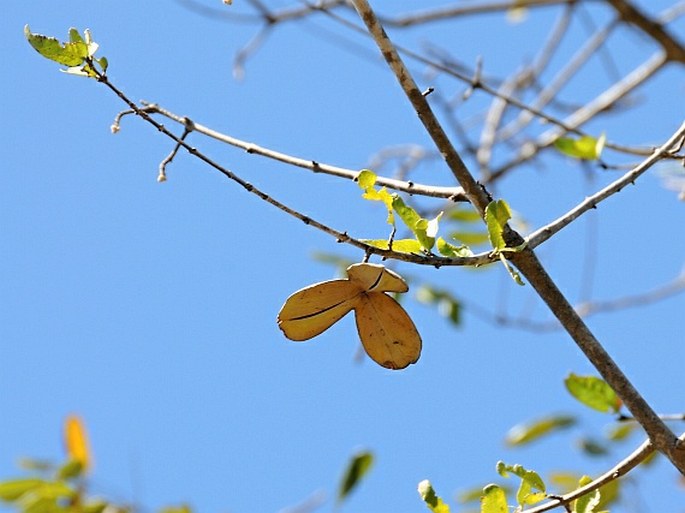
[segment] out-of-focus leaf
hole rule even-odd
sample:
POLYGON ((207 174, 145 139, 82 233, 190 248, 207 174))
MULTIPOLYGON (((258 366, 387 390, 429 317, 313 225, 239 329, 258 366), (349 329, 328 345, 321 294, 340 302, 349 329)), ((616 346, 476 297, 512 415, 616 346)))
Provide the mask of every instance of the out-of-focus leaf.
MULTIPOLYGON (((457 496, 457 501, 461 503, 467 503, 472 502, 479 501, 483 495, 484 486, 478 486, 476 487, 470 488, 459 492, 457 496)), ((503 485, 498 485, 498 487, 504 491, 505 495, 509 495, 512 491, 511 487, 503 485)))
POLYGON ((505 491, 494 483, 486 486, 483 490, 481 498, 481 513, 508 513, 508 508, 505 491))
POLYGON ((338 498, 337 497, 338 503, 344 501, 351 492, 361 481, 370 469, 373 462, 373 453, 365 451, 357 454, 350 460, 344 474, 339 487, 338 498))
MULTIPOLYGON (((415 239, 398 239, 392 241, 392 250, 403 253, 420 254, 424 253, 420 242, 415 239)), ((389 244, 387 239, 361 239, 360 241, 380 249, 389 249, 389 244)))
POLYGON ((505 444, 512 446, 524 445, 545 436, 557 431, 573 425, 577 421, 574 417, 566 415, 552 415, 526 423, 519 424, 510 429, 505 438, 505 444))
POLYGON ((437 495, 429 480, 422 480, 418 486, 418 492, 422 499, 433 513, 449 513, 451 508, 437 495))
POLYGON ((607 430, 607 438, 612 441, 620 441, 624 440, 637 430, 639 425, 635 422, 620 422, 610 426, 607 430))
MULTIPOLYGON (((600 490, 596 490, 580 497, 575 502, 574 500, 573 509, 574 513, 595 513, 595 508, 599 505, 600 499, 600 490)), ((579 488, 588 484, 593 480, 588 476, 583 476, 579 481, 579 488)))
POLYGON ((20 468, 31 471, 43 472, 53 471, 56 467, 54 463, 50 461, 46 460, 40 460, 29 458, 23 458, 19 460, 18 465, 20 468))
POLYGON ((160 513, 192 513, 192 510, 189 505, 183 504, 182 505, 165 507, 160 510, 160 513))
POLYGON ((588 438, 582 438, 578 441, 578 445, 582 452, 590 456, 602 456, 608 454, 608 450, 606 446, 599 441, 588 438))
POLYGON ((551 472, 549 475, 547 480, 551 487, 555 488, 560 494, 565 494, 576 489, 578 481, 580 477, 577 473, 569 472, 551 472))
POLYGON ((488 233, 484 231, 480 232, 470 231, 452 231, 449 236, 451 239, 456 240, 464 244, 471 245, 478 245, 485 244, 489 242, 489 238, 488 233))
POLYGON ((460 301, 451 295, 452 294, 445 290, 436 289, 428 285, 422 285, 417 291, 416 296, 417 300, 423 303, 428 304, 437 305, 439 313, 450 320, 453 324, 458 325, 461 321, 461 305, 460 301))
POLYGON ((599 488, 600 496, 600 500, 596 508, 600 512, 618 501, 620 497, 620 492, 623 481, 619 479, 616 479, 611 481, 599 488))
MULTIPOLYGON (((102 513, 108 507, 108 503, 104 501, 100 500, 95 500, 87 503, 81 506, 83 513, 102 513)), ((115 511, 111 513, 117 513, 115 511)))
POLYGON ((458 208, 453 208, 446 213, 446 218, 447 220, 465 223, 480 223, 482 219, 478 212, 472 209, 458 208))
POLYGON ((58 478, 66 480, 76 478, 80 476, 84 470, 83 463, 80 461, 75 459, 71 459, 59 468, 57 475, 58 475, 58 478))
POLYGON ((600 157, 606 141, 606 136, 603 132, 598 139, 590 136, 583 136, 577 139, 562 137, 556 140, 554 144, 557 150, 564 154, 574 158, 585 160, 596 160, 600 157))
POLYGON ((340 276, 344 276, 348 267, 354 263, 354 261, 340 256, 335 254, 322 252, 316 252, 312 254, 312 258, 317 261, 322 263, 331 265, 335 266, 340 276))
POLYGON ((445 241, 442 237, 438 237, 436 244, 439 253, 444 256, 452 258, 473 256, 473 253, 468 246, 456 246, 445 241))
POLYGON ((25 493, 44 485, 46 483, 44 480, 35 478, 27 478, 25 479, 14 479, 0 482, 0 500, 12 502, 20 498, 25 493))
POLYGON ((45 481, 40 486, 33 488, 30 492, 31 496, 47 499, 67 499, 72 498, 77 494, 76 490, 67 483, 63 481, 57 481, 49 482, 45 481))
POLYGON ((83 421, 79 416, 73 415, 69 415, 66 419, 64 425, 64 442, 67 455, 72 460, 79 461, 84 471, 88 470, 91 462, 91 457, 86 430, 83 421))
POLYGON ((61 513, 63 510, 58 503, 57 499, 45 497, 35 496, 31 495, 30 497, 25 497, 22 505, 22 513, 61 513))
POLYGON ((579 376, 572 373, 565 379, 566 387, 570 394, 583 404, 598 411, 605 413, 617 413, 621 407, 622 403, 620 399, 609 385, 603 379, 593 376, 579 376))
POLYGON ((496 467, 499 474, 504 477, 508 477, 508 473, 512 473, 521 479, 521 483, 517 492, 517 501, 521 506, 534 504, 543 500, 546 496, 546 487, 544 482, 537 472, 529 470, 518 464, 512 465, 508 465, 499 460, 496 467))

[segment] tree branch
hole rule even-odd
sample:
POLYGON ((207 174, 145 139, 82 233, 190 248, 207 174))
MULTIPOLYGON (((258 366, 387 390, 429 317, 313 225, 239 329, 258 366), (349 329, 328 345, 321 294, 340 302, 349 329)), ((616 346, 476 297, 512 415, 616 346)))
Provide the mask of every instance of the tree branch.
POLYGON ((537 247, 590 209, 596 208, 599 203, 620 191, 626 186, 634 183, 636 179, 657 162, 667 156, 685 137, 685 121, 674 134, 660 147, 655 150, 653 154, 627 173, 593 195, 588 197, 574 208, 556 220, 538 229, 527 237, 529 247, 533 248, 537 247))
POLYGON ((625 0, 606 0, 619 14, 622 20, 636 26, 660 45, 666 53, 668 61, 673 61, 685 64, 685 47, 658 22, 650 18, 629 2, 625 0))
MULTIPOLYGON (((257 145, 214 130, 206 126, 194 122, 194 131, 244 150, 250 154, 260 155, 283 163, 310 170, 316 173, 321 173, 353 180, 357 179, 359 171, 300 158, 257 145)), ((412 182, 399 180, 378 176, 376 183, 394 190, 405 192, 409 194, 448 199, 455 202, 461 202, 468 201, 460 187, 445 187, 425 185, 412 182)), ((184 124, 185 117, 176 114, 153 103, 142 101, 147 108, 148 112, 160 114, 180 124, 184 124)))
MULTIPOLYGON (((589 360, 619 396, 631 413, 644 428, 655 447, 667 456, 679 471, 685 475, 685 448, 639 393, 578 315, 543 267, 529 246, 518 252, 510 252, 508 256, 534 288, 589 360)), ((367 0, 353 0, 354 5, 384 57, 442 156, 475 208, 482 214, 490 200, 488 193, 475 180, 452 145, 387 35, 367 0)), ((522 244, 523 238, 506 225, 503 235, 508 247, 516 247, 522 244)))

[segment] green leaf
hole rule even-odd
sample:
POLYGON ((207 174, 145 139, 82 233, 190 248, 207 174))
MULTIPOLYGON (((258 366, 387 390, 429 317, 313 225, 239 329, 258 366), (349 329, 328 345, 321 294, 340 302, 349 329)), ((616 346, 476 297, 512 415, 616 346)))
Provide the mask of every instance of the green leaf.
POLYGON ((497 462, 497 472, 504 477, 508 477, 508 472, 512 473, 521 479, 521 483, 517 492, 517 501, 521 506, 534 504, 543 500, 546 496, 546 487, 544 482, 537 472, 526 469, 519 464, 513 465, 508 465, 501 461, 497 462))
MULTIPOLYGON (((418 254, 422 254, 423 252, 422 247, 419 241, 415 239, 399 239, 397 240, 393 240, 392 245, 392 250, 403 253, 418 254)), ((380 249, 389 249, 389 244, 387 239, 360 239, 360 241, 380 249)))
POLYGON ((556 149, 562 153, 571 157, 583 160, 596 160, 600 157, 606 141, 606 136, 603 132, 598 139, 590 136, 583 136, 577 139, 565 137, 558 138, 554 143, 556 149))
POLYGON ((450 233, 449 238, 460 242, 464 244, 473 245, 480 245, 489 242, 489 237, 487 232, 483 231, 479 232, 473 231, 454 231, 450 233))
POLYGON ((605 445, 598 441, 588 438, 583 438, 579 440, 578 445, 583 453, 587 454, 589 456, 601 456, 605 455, 609 453, 609 451, 605 445))
MULTIPOLYGON (((580 497, 574 502, 573 509, 574 513, 593 513, 600 502, 600 490, 594 490, 594 491, 580 497)), ((593 481, 589 476, 583 476, 579 481, 579 488, 593 481)))
MULTIPOLYGON (((72 67, 81 65, 89 54, 88 45, 81 39, 72 42, 62 43, 55 38, 31 33, 29 26, 27 24, 24 29, 24 34, 31 46, 43 56, 60 64, 72 67)), ((70 29, 70 38, 73 32, 77 33, 75 29, 70 29)))
MULTIPOLYGON (((100 500, 93 500, 95 501, 88 502, 82 506, 82 513, 101 513, 107 508, 108 504, 107 502, 100 500)), ((116 509, 121 510, 117 508, 116 509)))
POLYGON ((65 510, 59 506, 57 499, 53 498, 49 498, 31 495, 31 496, 22 501, 22 513, 61 513, 65 510))
POLYGON ((372 171, 368 169, 364 169, 359 172, 356 180, 360 188, 365 191, 369 188, 372 188, 375 184, 377 179, 377 175, 372 171))
POLYGON ((451 258, 462 257, 468 257, 473 256, 473 253, 468 246, 463 245, 461 246, 456 246, 445 241, 442 237, 438 237, 436 242, 437 248, 439 253, 444 256, 451 258))
POLYGON ((638 429, 639 424, 632 422, 621 422, 609 427, 607 431, 607 438, 612 441, 621 441, 627 438, 634 432, 638 429))
POLYGON ((572 373, 565 379, 566 387, 573 397, 587 406, 603 413, 617 413, 621 407, 622 403, 620 399, 609 385, 605 381, 600 378, 592 376, 579 376, 572 373))
POLYGON ((23 458, 19 460, 18 465, 20 468, 31 471, 35 471, 44 473, 47 472, 52 471, 57 467, 53 462, 46 460, 42 460, 27 458, 23 458))
POLYGON ((452 209, 447 212, 447 220, 465 223, 480 223, 482 219, 478 212, 472 209, 466 209, 457 207, 457 208, 452 209))
POLYGON ((24 479, 17 479, 4 481, 0 482, 0 500, 12 502, 20 498, 25 493, 44 485, 46 483, 44 480, 35 478, 28 478, 24 479))
POLYGON ((508 513, 508 508, 505 491, 495 484, 491 484, 484 487, 481 499, 481 513, 508 513))
POLYGON ((46 499, 57 499, 72 498, 78 493, 70 485, 63 481, 55 481, 51 482, 44 482, 39 486, 34 488, 30 491, 31 495, 46 499))
POLYGON ((444 317, 448 318, 453 324, 458 325, 461 321, 461 302, 448 292, 449 291, 437 289, 427 285, 422 285, 416 293, 416 297, 418 301, 426 304, 437 305, 439 313, 444 317))
POLYGON ((107 70, 108 66, 108 61, 105 56, 98 58, 94 60, 99 64, 104 74, 107 70))
POLYGON ((344 501, 353 489, 358 485, 369 470, 373 462, 373 456, 371 452, 361 452, 353 457, 350 461, 341 481, 338 494, 338 503, 344 501))
POLYGON ((59 468, 57 474, 58 478, 63 479, 70 479, 79 477, 84 471, 84 466, 81 460, 72 459, 63 465, 59 468))
POLYGON ((85 42, 80 34, 77 29, 73 28, 69 28, 69 38, 70 42, 75 43, 85 43, 85 42))
POLYGON ((188 505, 182 504, 184 505, 175 506, 171 506, 160 509, 160 513, 192 513, 192 509, 188 505))
POLYGON ((418 491, 422 499, 433 513, 449 513, 451 508, 436 494, 429 480, 422 480, 418 486, 418 491))
POLYGON ((416 237, 425 251, 430 252, 434 245, 438 229, 439 220, 442 215, 442 212, 432 220, 427 220, 421 217, 412 207, 405 204, 401 197, 397 195, 393 195, 392 207, 405 224, 416 237))
POLYGON ((544 417, 534 421, 517 425, 510 429, 505 438, 505 443, 510 446, 518 446, 527 444, 542 437, 575 424, 576 421, 574 417, 565 415, 555 415, 544 417))
POLYGON ((488 235, 493 248, 497 251, 507 247, 502 235, 504 227, 511 216, 511 212, 509 206, 505 201, 500 199, 489 203, 486 208, 485 215, 485 219, 488 231, 488 235))

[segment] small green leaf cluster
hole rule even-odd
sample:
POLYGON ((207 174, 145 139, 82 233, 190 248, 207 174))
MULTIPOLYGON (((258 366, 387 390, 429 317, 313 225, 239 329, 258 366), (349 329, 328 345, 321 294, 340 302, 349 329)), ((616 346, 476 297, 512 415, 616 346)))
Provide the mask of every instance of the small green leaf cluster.
POLYGON ((28 25, 24 27, 24 35, 33 48, 44 57, 67 67, 65 73, 93 78, 99 78, 105 74, 109 63, 105 57, 95 58, 95 54, 99 45, 93 41, 90 31, 86 29, 82 36, 76 28, 69 29, 69 41, 62 42, 53 37, 32 33, 28 25))
POLYGON ((422 217, 397 194, 390 194, 385 187, 376 190, 375 186, 377 178, 376 174, 366 169, 361 171, 357 177, 358 186, 364 191, 362 198, 383 203, 387 211, 387 223, 393 227, 393 234, 396 227, 396 216, 400 218, 403 223, 414 236, 414 238, 400 239, 364 239, 363 242, 381 249, 391 249, 398 252, 418 254, 430 254, 435 246, 440 255, 451 258, 473 256, 472 251, 465 245, 458 246, 450 243, 438 236, 439 223, 443 213, 438 214, 434 219, 426 219, 422 217))
MULTIPOLYGON (((11 479, 0 482, 0 501, 23 513, 102 513, 110 504, 98 498, 89 498, 85 496, 80 485, 85 471, 82 464, 76 460, 70 460, 60 465, 55 465, 40 461, 27 460, 23 462, 23 466, 33 474, 27 477, 11 479)), ((117 507, 113 511, 123 511, 123 508, 117 507)))

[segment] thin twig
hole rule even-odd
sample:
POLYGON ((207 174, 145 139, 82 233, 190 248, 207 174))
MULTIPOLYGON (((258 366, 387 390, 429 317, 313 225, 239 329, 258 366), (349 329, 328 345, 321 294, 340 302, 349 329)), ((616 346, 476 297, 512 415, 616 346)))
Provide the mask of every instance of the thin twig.
POLYGON ((452 7, 443 7, 426 11, 390 17, 379 16, 379 18, 384 25, 389 26, 407 27, 430 22, 440 21, 461 16, 506 11, 517 8, 529 8, 549 6, 572 3, 575 0, 510 0, 508 1, 498 1, 486 2, 475 5, 460 5, 452 7))
POLYGON ((649 439, 644 442, 632 453, 612 468, 586 485, 564 495, 534 507, 522 510, 522 513, 541 513, 562 506, 570 504, 573 501, 598 489, 608 483, 617 479, 626 474, 648 458, 655 450, 654 446, 649 439))
POLYGON ((652 155, 618 179, 586 199, 562 216, 549 224, 538 229, 527 237, 529 247, 534 248, 541 244, 589 210, 596 208, 599 203, 620 191, 628 185, 633 184, 639 176, 660 160, 669 155, 674 148, 685 135, 685 121, 674 134, 660 147, 655 150, 652 155))
MULTIPOLYGON (((373 254, 386 258, 436 267, 449 266, 482 266, 493 262, 492 256, 488 253, 483 253, 469 257, 463 257, 445 258, 431 254, 423 255, 397 252, 392 250, 381 249, 366 243, 303 214, 273 198, 253 185, 219 164, 174 134, 150 116, 155 110, 154 104, 141 108, 134 103, 104 75, 98 75, 98 81, 102 83, 117 95, 130 109, 133 113, 148 122, 159 131, 185 149, 192 155, 201 160, 221 173, 227 178, 239 184, 246 190, 266 202, 308 225, 318 229, 335 238, 337 242, 349 244, 369 254, 373 254)), ((120 119, 122 114, 116 117, 120 119)))
MULTIPOLYGON (((194 131, 233 146, 244 150, 248 153, 262 156, 294 166, 310 170, 316 173, 321 173, 356 181, 359 171, 323 163, 313 160, 299 158, 245 141, 214 130, 201 124, 194 122, 194 131)), ((455 202, 463 202, 467 200, 460 187, 445 187, 425 185, 407 181, 399 180, 378 176, 376 183, 381 186, 385 186, 391 189, 415 195, 448 199, 455 202)), ((148 112, 160 114, 178 123, 183 123, 185 118, 155 104, 144 101, 142 103, 148 108, 148 112)))
MULTIPOLYGON (((652 77, 667 63, 666 53, 659 51, 621 80, 610 87, 554 127, 540 135, 535 141, 523 145, 518 155, 492 172, 490 181, 496 180, 514 168, 526 162, 539 153, 541 149, 549 147, 560 137, 569 132, 580 134, 578 128, 588 121, 595 118, 599 112, 604 111, 652 77)), ((643 155, 650 154, 652 150, 639 150, 630 153, 643 155)), ((608 144, 605 146, 625 152, 625 148, 608 144)))

